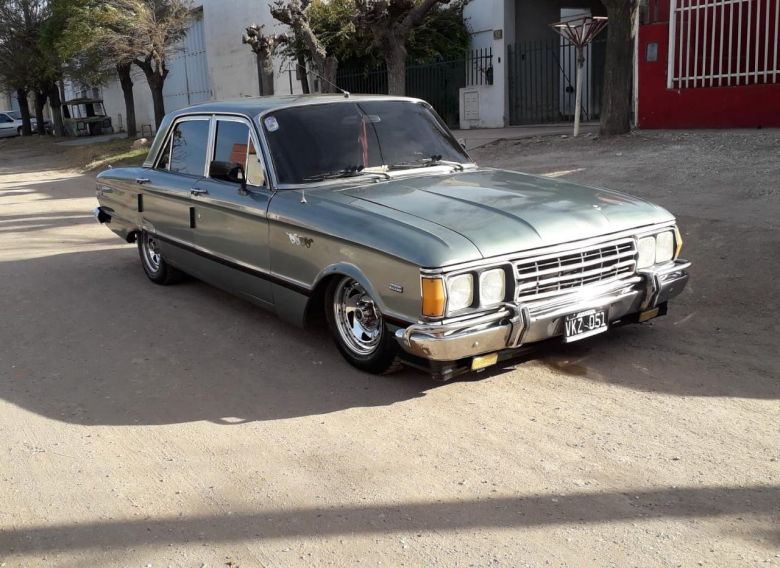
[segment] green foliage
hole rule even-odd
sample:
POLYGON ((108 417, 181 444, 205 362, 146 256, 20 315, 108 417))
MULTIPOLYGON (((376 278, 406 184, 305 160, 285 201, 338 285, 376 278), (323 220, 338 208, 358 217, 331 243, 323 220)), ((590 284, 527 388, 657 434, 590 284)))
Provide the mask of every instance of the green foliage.
POLYGON ((407 47, 408 56, 407 62, 411 64, 425 63, 435 60, 452 60, 462 58, 468 49, 469 43, 469 33, 463 18, 463 10, 466 4, 466 0, 458 0, 447 5, 436 5, 417 28, 412 31, 407 47))
MULTIPOLYGON (((353 69, 371 68, 380 65, 383 61, 382 53, 374 44, 370 30, 357 25, 355 0, 313 0, 306 9, 312 29, 328 53, 337 56, 341 66, 353 69)), ((468 49, 469 33, 463 19, 463 8, 468 0, 457 0, 445 5, 439 5, 432 9, 417 28, 412 31, 407 46, 409 64, 416 64, 439 60, 461 59, 468 49)), ((294 58, 301 54, 309 58, 303 40, 294 36, 280 48, 280 52, 287 57, 294 58)))

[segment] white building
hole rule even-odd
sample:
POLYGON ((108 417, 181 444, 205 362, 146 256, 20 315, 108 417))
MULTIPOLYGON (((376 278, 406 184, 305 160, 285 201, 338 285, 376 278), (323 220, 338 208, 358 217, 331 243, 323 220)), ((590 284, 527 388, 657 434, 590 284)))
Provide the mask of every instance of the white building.
MULTIPOLYGON (((196 5, 197 17, 185 39, 182 50, 174 54, 168 64, 169 72, 164 88, 166 112, 207 100, 225 100, 259 95, 259 81, 256 55, 240 40, 245 27, 253 23, 264 24, 266 33, 282 33, 285 27, 272 19, 267 2, 255 0, 202 0, 196 5)), ((120 83, 116 80, 94 90, 83 91, 77 86, 66 84, 65 92, 66 100, 86 96, 103 98, 106 112, 111 117, 115 130, 126 130, 125 105, 120 83)), ((140 69, 133 67, 136 122, 140 135, 142 127, 154 129, 154 113, 150 92, 144 76, 140 69)), ((278 59, 274 64, 276 94, 299 93, 301 88, 294 69, 290 70, 288 63, 278 59)))

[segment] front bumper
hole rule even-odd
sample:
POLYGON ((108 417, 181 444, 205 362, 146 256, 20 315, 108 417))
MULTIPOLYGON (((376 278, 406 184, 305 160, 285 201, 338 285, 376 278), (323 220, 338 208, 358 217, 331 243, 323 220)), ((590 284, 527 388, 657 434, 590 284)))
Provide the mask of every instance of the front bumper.
POLYGON ((396 331, 396 338, 404 350, 411 355, 434 361, 451 361, 514 348, 564 335, 564 319, 566 315, 594 308, 607 310, 610 324, 634 314, 647 314, 647 319, 660 313, 655 308, 665 308, 667 301, 681 293, 689 278, 686 269, 692 264, 684 260, 678 260, 644 270, 631 277, 563 296, 526 303, 506 303, 494 312, 456 321, 416 324, 396 331))

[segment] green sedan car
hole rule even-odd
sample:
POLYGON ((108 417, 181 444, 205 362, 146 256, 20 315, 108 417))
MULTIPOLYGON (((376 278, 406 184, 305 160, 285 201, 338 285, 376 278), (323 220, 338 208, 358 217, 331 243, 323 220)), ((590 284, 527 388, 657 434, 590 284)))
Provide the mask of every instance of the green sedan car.
POLYGON ((617 324, 645 321, 666 314, 669 301, 687 285, 689 262, 678 258, 682 244, 674 217, 661 207, 621 193, 510 171, 478 167, 431 108, 422 100, 384 96, 289 96, 203 104, 170 113, 163 122, 142 167, 108 169, 97 179, 97 219, 128 242, 137 242, 142 267, 152 283, 174 284, 184 272, 276 312, 281 318, 302 326, 324 320, 345 360, 368 373, 384 373, 406 363, 443 380, 517 356, 527 346, 550 339, 571 343, 603 332, 617 324))

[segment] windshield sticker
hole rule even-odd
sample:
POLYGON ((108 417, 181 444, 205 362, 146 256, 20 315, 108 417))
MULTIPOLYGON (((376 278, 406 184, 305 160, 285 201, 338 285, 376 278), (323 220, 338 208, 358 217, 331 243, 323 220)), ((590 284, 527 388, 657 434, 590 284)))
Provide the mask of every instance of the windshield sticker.
POLYGON ((277 119, 272 116, 271 117, 267 117, 264 121, 266 128, 269 132, 274 132, 279 129, 279 125, 277 119))

